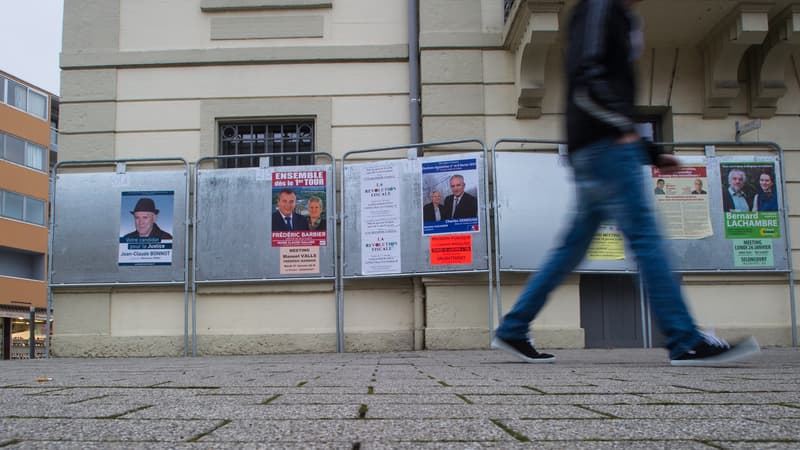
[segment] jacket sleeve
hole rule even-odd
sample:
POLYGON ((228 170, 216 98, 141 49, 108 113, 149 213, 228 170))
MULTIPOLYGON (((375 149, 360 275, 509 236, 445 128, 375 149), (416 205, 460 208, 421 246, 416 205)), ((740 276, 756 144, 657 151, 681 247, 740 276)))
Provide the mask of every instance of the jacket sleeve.
POLYGON ((627 114, 626 102, 610 88, 608 80, 608 71, 603 62, 607 44, 607 27, 612 26, 611 11, 613 0, 588 0, 587 5, 587 13, 583 22, 579 24, 583 29, 579 35, 583 37, 583 42, 576 42, 572 44, 578 46, 578 58, 574 77, 575 85, 573 100, 577 107, 598 120, 618 130, 622 134, 635 131, 634 123, 627 114))

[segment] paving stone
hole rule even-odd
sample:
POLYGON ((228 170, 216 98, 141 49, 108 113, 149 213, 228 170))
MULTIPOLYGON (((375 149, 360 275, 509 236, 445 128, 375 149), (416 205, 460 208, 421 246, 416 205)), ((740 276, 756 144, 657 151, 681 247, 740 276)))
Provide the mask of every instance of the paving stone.
POLYGON ((652 400, 641 396, 626 394, 600 394, 578 395, 547 395, 532 393, 528 395, 464 395, 467 399, 477 404, 533 405, 556 404, 639 404, 652 402, 652 400))
POLYGON ((423 403, 434 404, 465 404, 464 400, 453 394, 390 394, 356 395, 298 394, 285 394, 275 400, 273 403, 278 404, 337 404, 386 403, 409 404, 419 404, 423 403))
POLYGON ((269 396, 277 394, 328 394, 332 395, 351 394, 368 394, 368 385, 373 383, 366 383, 363 386, 325 387, 304 385, 301 387, 294 386, 290 387, 277 387, 273 386, 255 387, 222 387, 216 390, 198 394, 196 395, 219 396, 254 395, 269 396))
POLYGON ((539 390, 547 394, 600 394, 611 393, 618 394, 629 393, 638 394, 661 393, 686 393, 687 389, 679 387, 667 385, 659 385, 650 383, 646 384, 615 381, 617 382, 609 382, 599 383, 595 385, 576 384, 558 385, 543 385, 536 383, 530 383, 528 386, 539 390))
POLYGON ((502 449, 506 450, 523 449, 563 449, 610 450, 614 449, 625 450, 675 449, 696 450, 710 450, 714 448, 705 444, 694 441, 671 440, 625 441, 593 441, 561 441, 509 442, 438 442, 434 443, 426 442, 402 443, 375 443, 371 442, 363 443, 360 448, 364 450, 408 449, 443 450, 479 449, 502 449))
POLYGON ((27 449, 46 450, 159 450, 167 449, 182 450, 268 450, 272 449, 279 450, 352 450, 352 444, 343 442, 297 443, 289 443, 285 442, 277 443, 234 442, 228 443, 223 442, 183 443, 143 442, 99 442, 83 441, 79 442, 59 441, 44 441, 28 440, 7 447, 8 449, 19 450, 27 449))
POLYGON ((510 394, 527 395, 533 393, 530 388, 519 386, 507 386, 502 384, 494 386, 441 386, 443 385, 431 386, 397 385, 376 384, 372 384, 374 394, 459 394, 463 395, 476 394, 490 394, 501 395, 510 394))
POLYGON ((595 413, 579 407, 568 405, 555 405, 541 406, 535 405, 517 406, 495 405, 428 405, 424 404, 414 405, 381 404, 375 405, 368 405, 367 418, 372 419, 396 419, 405 418, 426 419, 469 418, 480 419, 491 418, 496 419, 519 418, 557 419, 572 418, 603 418, 601 414, 595 413))
POLYGON ((751 393, 747 392, 743 393, 700 393, 667 395, 661 394, 643 394, 650 402, 665 403, 704 404, 774 404, 794 402, 800 401, 800 392, 771 392, 751 393))
POLYGON ((51 402, 36 402, 35 404, 29 403, 22 403, 6 405, 0 409, 0 418, 104 418, 120 416, 130 411, 145 407, 151 406, 143 402, 124 404, 79 405, 71 404, 58 404, 51 402))
POLYGON ((220 421, 210 420, 124 420, 69 419, 0 419, 0 439, 24 439, 34 436, 38 439, 48 440, 97 441, 163 441, 168 442, 183 441, 210 430, 220 425, 220 421))
POLYGON ((728 419, 741 418, 762 419, 785 418, 791 417, 800 418, 800 410, 779 405, 592 405, 593 410, 624 419, 655 419, 668 418, 680 419, 691 417, 700 419, 707 418, 721 418, 728 419))
POLYGON ((510 441, 515 439, 488 420, 318 420, 314 421, 294 420, 278 420, 262 421, 246 420, 233 422, 203 437, 199 442, 212 442, 216 441, 231 442, 316 442, 328 440, 335 437, 337 441, 358 442, 363 440, 398 441, 510 441))
POLYGON ((712 441, 708 443, 716 446, 719 448, 734 450, 751 450, 755 448, 762 450, 795 450, 800 447, 800 440, 795 440, 793 441, 782 442, 758 441, 739 441, 735 442, 721 441, 712 441))
POLYGON ((199 406, 187 403, 182 405, 161 405, 136 412, 126 416, 127 419, 167 419, 171 418, 192 419, 271 419, 275 420, 290 419, 358 419, 360 404, 350 405, 280 405, 276 404, 260 405, 246 405, 228 404, 199 406))
POLYGON ((720 440, 731 439, 745 435, 751 440, 762 439, 776 440, 781 439, 795 439, 797 434, 774 423, 766 423, 742 419, 606 419, 604 420, 568 420, 554 421, 532 420, 511 420, 506 423, 510 428, 532 440, 574 440, 589 439, 612 440, 650 440, 687 439, 720 440))

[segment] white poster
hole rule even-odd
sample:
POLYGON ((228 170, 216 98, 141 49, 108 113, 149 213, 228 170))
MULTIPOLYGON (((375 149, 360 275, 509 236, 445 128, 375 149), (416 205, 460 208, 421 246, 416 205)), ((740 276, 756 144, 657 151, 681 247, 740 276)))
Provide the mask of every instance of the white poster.
POLYGON ((361 221, 361 236, 362 274, 388 274, 401 272, 400 191, 400 177, 398 168, 395 163, 364 164, 360 169, 361 203, 362 208, 361 221))

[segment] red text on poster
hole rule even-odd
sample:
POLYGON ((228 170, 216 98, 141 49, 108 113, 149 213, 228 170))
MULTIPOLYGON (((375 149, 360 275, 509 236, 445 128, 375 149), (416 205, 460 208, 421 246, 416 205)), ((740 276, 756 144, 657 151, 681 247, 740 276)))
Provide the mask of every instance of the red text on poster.
POLYGON ((430 237, 430 265, 472 264, 472 234, 451 234, 449 235, 435 235, 430 237))

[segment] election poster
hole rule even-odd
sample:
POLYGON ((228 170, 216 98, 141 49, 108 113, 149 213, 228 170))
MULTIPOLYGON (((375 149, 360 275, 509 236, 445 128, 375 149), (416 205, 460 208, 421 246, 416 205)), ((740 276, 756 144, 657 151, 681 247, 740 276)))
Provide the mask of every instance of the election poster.
POLYGON ((171 265, 173 253, 174 199, 174 191, 129 191, 121 193, 120 222, 118 260, 118 266, 138 266, 171 265))
POLYGON ((665 172, 656 167, 651 167, 651 179, 653 183, 653 192, 655 199, 655 206, 661 218, 668 238, 673 239, 700 239, 714 235, 710 215, 707 174, 707 169, 705 165, 686 165, 674 171, 665 172))
POLYGON ((401 224, 400 209, 401 205, 400 184, 400 174, 397 165, 390 162, 366 164, 361 167, 359 173, 360 180, 361 214, 361 266, 363 274, 385 274, 400 273, 402 265, 401 254, 401 224))
POLYGON ((622 234, 615 222, 603 222, 599 227, 591 243, 586 256, 587 260, 625 260, 624 243, 624 239, 622 234))
POLYGON ((327 222, 326 217, 327 207, 326 203, 327 175, 326 170, 299 170, 295 171, 276 171, 272 173, 272 200, 271 247, 318 247, 327 245, 327 222))
POLYGON ((779 191, 775 176, 775 164, 771 162, 728 162, 720 164, 721 187, 725 235, 726 239, 777 239, 781 237, 779 214, 780 204, 779 191))
POLYGON ((280 247, 280 275, 286 275, 315 274, 320 272, 320 254, 318 245, 310 247, 280 247))
POLYGON ((422 190, 423 220, 422 227, 423 235, 430 235, 456 233, 476 233, 480 231, 480 219, 479 214, 480 196, 478 164, 476 158, 426 162, 422 162, 422 190))
POLYGON ((735 268, 771 268, 775 266, 772 239, 732 239, 735 268))
POLYGON ((430 261, 430 265, 467 265, 472 264, 472 255, 473 251, 472 238, 472 234, 451 234, 447 235, 441 235, 431 236, 429 241, 430 261))

